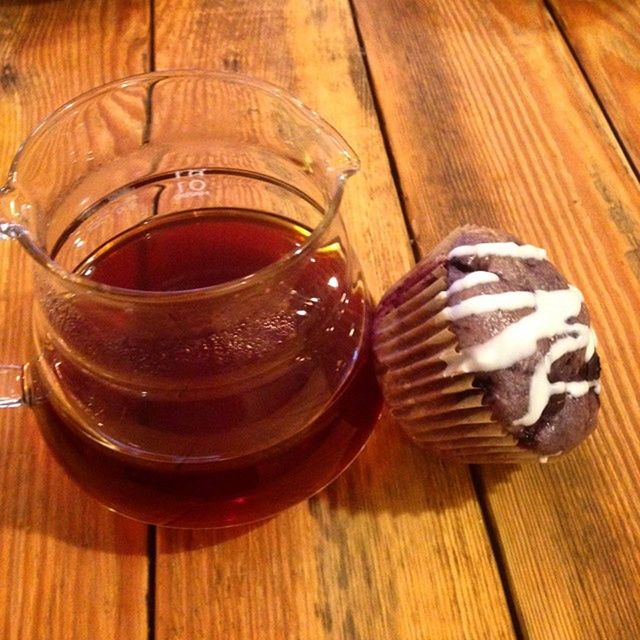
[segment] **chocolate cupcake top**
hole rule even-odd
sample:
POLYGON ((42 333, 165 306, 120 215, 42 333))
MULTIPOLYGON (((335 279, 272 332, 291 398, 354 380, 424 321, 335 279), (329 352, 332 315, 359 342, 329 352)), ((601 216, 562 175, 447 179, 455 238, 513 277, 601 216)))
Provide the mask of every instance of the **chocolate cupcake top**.
POLYGON ((566 280, 548 260, 543 249, 521 243, 505 232, 468 225, 451 234, 432 254, 435 262, 445 264, 448 290, 439 295, 446 296, 446 306, 441 312, 450 323, 460 347, 446 363, 445 375, 450 376, 466 373, 476 373, 474 384, 484 390, 484 400, 498 420, 516 437, 521 445, 544 455, 558 454, 575 446, 594 429, 599 402, 599 360, 595 350, 596 340, 582 294, 566 280))

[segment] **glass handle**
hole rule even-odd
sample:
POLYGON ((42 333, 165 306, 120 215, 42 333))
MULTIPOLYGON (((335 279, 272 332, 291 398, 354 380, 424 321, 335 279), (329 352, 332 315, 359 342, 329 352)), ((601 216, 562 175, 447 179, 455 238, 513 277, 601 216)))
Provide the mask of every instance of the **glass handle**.
MULTIPOLYGON (((0 408, 19 407, 27 404, 27 396, 24 384, 24 368, 20 365, 6 365, 0 364, 0 408)), ((18 237, 16 232, 21 226, 11 222, 0 218, 0 241, 4 240, 8 240, 18 237)), ((0 200, 4 205, 4 200, 11 191, 6 187, 0 187, 0 200)))
POLYGON ((0 408, 20 407, 27 404, 27 398, 23 382, 24 378, 23 373, 23 367, 19 365, 0 365, 0 408))

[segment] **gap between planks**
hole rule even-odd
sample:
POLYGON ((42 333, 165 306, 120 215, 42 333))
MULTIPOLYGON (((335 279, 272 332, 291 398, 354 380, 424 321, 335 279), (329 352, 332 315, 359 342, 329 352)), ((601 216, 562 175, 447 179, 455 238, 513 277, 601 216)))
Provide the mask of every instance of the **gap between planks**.
MULTIPOLYGON (((470 465, 469 472, 473 488, 482 516, 484 526, 490 545, 505 598, 514 634, 516 640, 522 640, 526 637, 523 632, 522 621, 517 611, 515 599, 511 583, 507 571, 506 560, 495 524, 486 497, 485 487, 477 466, 470 465)), ((399 197, 399 201, 415 261, 419 262, 421 258, 420 251, 408 213, 398 168, 390 143, 385 119, 372 73, 366 53, 366 46, 359 25, 354 0, 349 0, 354 27, 374 105, 391 171, 394 184, 399 197)))
POLYGON ((552 22, 560 34, 565 45, 571 57, 575 62, 581 76, 588 88, 603 116, 627 163, 637 182, 640 183, 640 168, 636 166, 628 149, 618 129, 606 109, 604 103, 599 94, 594 84, 591 80, 576 50, 571 41, 568 33, 558 12, 553 4, 552 0, 542 0, 542 3, 552 22))
POLYGON ((380 130, 385 151, 388 161, 393 182, 398 195, 398 199, 409 240, 412 253, 415 261, 419 262, 421 258, 420 251, 406 206, 405 199, 398 168, 390 143, 384 114, 380 104, 373 77, 366 53, 366 48, 357 18, 357 11, 354 4, 354 0, 348 0, 354 28, 368 84, 370 88, 373 103, 380 130))
MULTIPOLYGON (((147 620, 148 640, 156 640, 156 583, 157 561, 157 527, 153 525, 148 525, 147 532, 147 555, 148 561, 147 584, 147 620)), ((151 72, 156 70, 155 55, 155 0, 149 0, 149 26, 147 71, 151 72)), ((147 102, 145 130, 149 136, 152 121, 151 92, 147 96, 147 102)), ((158 196, 154 201, 154 214, 156 213, 158 204, 158 196)))
POLYGON ((157 527, 152 525, 148 525, 147 534, 147 556, 148 560, 147 587, 147 596, 146 600, 147 608, 147 614, 148 640, 156 640, 156 578, 157 556, 157 527))

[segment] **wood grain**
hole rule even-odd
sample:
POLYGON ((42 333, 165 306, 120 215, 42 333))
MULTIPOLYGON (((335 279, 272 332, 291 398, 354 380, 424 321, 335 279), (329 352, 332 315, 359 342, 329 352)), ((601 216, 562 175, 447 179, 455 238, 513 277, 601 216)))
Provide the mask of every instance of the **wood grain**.
POLYGON ((550 6, 588 78, 612 121, 636 168, 640 167, 640 3, 623 0, 551 0, 550 6))
POLYGON ((483 468, 482 478, 524 635, 533 638, 637 638, 640 633, 640 533, 638 469, 640 458, 639 368, 640 250, 636 241, 640 222, 640 197, 636 181, 552 19, 540 2, 475 1, 425 2, 402 0, 356 0, 355 6, 399 174, 408 214, 422 252, 458 223, 469 222, 501 226, 536 244, 546 246, 557 264, 585 293, 598 332, 604 365, 603 407, 598 431, 581 449, 556 463, 517 469, 483 468))
MULTIPOLYGON (((512 638, 510 618, 466 467, 444 467, 406 444, 384 419, 361 459, 338 481, 319 496, 241 535, 159 530, 158 541, 156 638, 162 640, 208 637, 269 640, 320 639, 512 638)), ((249 73, 289 88, 336 126, 359 153, 365 170, 348 185, 343 210, 350 238, 362 260, 365 273, 375 298, 408 268, 413 260, 389 169, 347 0, 211 2, 190 0, 178 4, 164 0, 156 6, 156 60, 159 68, 193 66, 249 73)))
MULTIPOLYGON (((114 515, 80 492, 63 474, 45 450, 30 410, 17 409, 0 412, 0 637, 9 640, 69 640, 128 638, 135 640, 147 637, 146 589, 147 583, 146 528, 114 515)), ((76 0, 68 2, 4 3, 0 6, 0 167, 5 173, 16 147, 40 118, 78 93, 110 79, 144 70, 149 16, 144 2, 85 2, 76 0)), ((0 311, 1 361, 23 362, 27 355, 31 292, 28 259, 13 242, 0 242, 0 311)))

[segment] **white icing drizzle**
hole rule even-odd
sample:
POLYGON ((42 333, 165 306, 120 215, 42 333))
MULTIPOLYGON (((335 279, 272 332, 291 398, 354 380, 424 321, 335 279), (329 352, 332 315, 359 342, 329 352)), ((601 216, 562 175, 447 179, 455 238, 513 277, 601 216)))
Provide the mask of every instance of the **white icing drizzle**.
MULTIPOLYGON (((548 403, 552 395, 565 393, 575 398, 585 395, 593 387, 598 394, 599 386, 599 381, 595 380, 587 381, 574 381, 570 382, 560 381, 552 383, 548 380, 552 364, 566 354, 585 347, 589 344, 591 331, 585 325, 579 324, 578 336, 568 336, 558 339, 550 346, 549 350, 536 366, 530 383, 528 411, 525 415, 513 422, 515 426, 528 426, 534 424, 538 420, 548 403)), ((568 325, 573 328, 577 325, 568 325)))
POLYGON ((453 306, 444 308, 442 312, 444 317, 450 320, 457 320, 472 315, 486 313, 498 310, 516 310, 526 308, 535 308, 536 304, 536 298, 534 292, 518 291, 507 292, 474 296, 467 299, 453 306))
MULTIPOLYGON (((568 322, 580 313, 583 297, 578 289, 570 285, 567 289, 556 290, 516 291, 473 296, 455 305, 446 307, 439 313, 448 320, 457 320, 471 315, 530 308, 534 310, 506 327, 502 331, 485 342, 462 350, 449 359, 444 374, 451 375, 462 373, 489 372, 509 368, 519 361, 536 354, 538 340, 556 338, 545 355, 536 366, 531 379, 527 412, 513 424, 526 427, 538 421, 553 394, 565 394, 580 398, 592 389, 597 393, 601 392, 599 380, 550 382, 549 377, 553 363, 565 355, 580 349, 585 349, 585 363, 594 355, 597 340, 594 331, 585 324, 568 322)), ((513 243, 483 243, 481 244, 458 247, 449 252, 449 258, 461 255, 496 255, 527 259, 545 259, 545 251, 529 245, 517 245, 513 243)), ((473 272, 455 282, 447 291, 447 296, 481 283, 499 281, 499 275, 488 272, 473 272)))
POLYGON ((539 457, 539 463, 544 464, 548 463, 550 457, 551 458, 556 457, 562 455, 563 451, 562 450, 557 452, 549 454, 539 457))
MULTIPOLYGON (((568 324, 567 320, 578 315, 583 299, 581 293, 574 287, 565 290, 525 292, 519 291, 483 296, 477 296, 465 301, 471 303, 457 313, 455 319, 476 313, 480 314, 496 311, 532 307, 534 311, 506 327, 502 331, 485 342, 463 350, 449 363, 448 374, 465 372, 492 371, 510 367, 518 361, 531 356, 536 352, 538 340, 579 330, 584 325, 568 324)), ((464 303, 444 310, 449 313, 464 303)))
POLYGON ((464 256, 475 256, 479 257, 496 256, 526 259, 542 260, 546 259, 547 255, 544 249, 530 245, 519 245, 513 242, 496 242, 494 243, 481 243, 473 245, 461 245, 451 250, 448 255, 448 259, 464 256))
POLYGON ((499 281, 500 279, 498 275, 494 273, 485 271, 476 271, 467 274, 453 283, 446 291, 446 295, 449 296, 453 294, 482 284, 486 284, 499 281))

